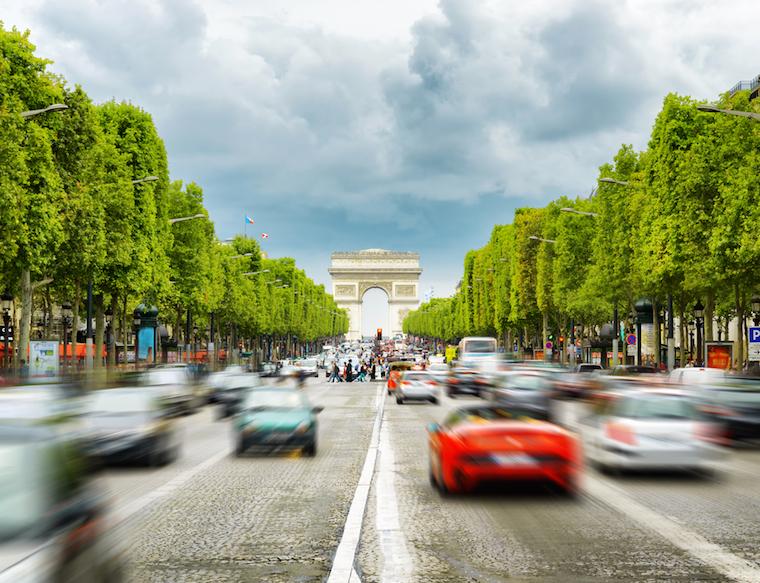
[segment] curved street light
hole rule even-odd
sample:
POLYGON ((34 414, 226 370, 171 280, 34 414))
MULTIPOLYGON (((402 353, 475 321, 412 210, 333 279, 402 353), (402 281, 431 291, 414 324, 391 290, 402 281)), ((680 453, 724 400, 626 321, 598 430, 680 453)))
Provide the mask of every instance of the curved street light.
POLYGON ((565 212, 584 216, 591 216, 595 217, 600 215, 598 213, 582 211, 568 207, 565 207, 560 209, 561 212, 565 212))
POLYGON ((623 181, 608 177, 604 177, 599 179, 599 182, 603 183, 614 184, 622 186, 629 186, 631 182, 627 181, 623 181))
POLYGON ((44 108, 20 112, 21 117, 27 119, 40 115, 52 112, 67 110, 68 106, 64 104, 53 104, 44 108))
POLYGON ((154 182, 159 180, 160 179, 156 176, 152 175, 137 179, 133 180, 130 182, 134 185, 150 182, 154 182))
POLYGON ((735 110, 726 109, 722 109, 710 104, 704 104, 696 106, 699 111, 710 113, 719 113, 737 116, 744 117, 760 121, 760 114, 758 113, 735 110))
POLYGON ((202 214, 195 214, 195 215, 183 217, 174 218, 170 218, 169 221, 170 224, 174 224, 179 222, 191 220, 195 219, 206 218, 206 215, 202 214))
POLYGON ((547 239, 543 238, 533 235, 527 237, 531 240, 538 241, 551 244, 555 244, 558 242, 555 240, 547 239))

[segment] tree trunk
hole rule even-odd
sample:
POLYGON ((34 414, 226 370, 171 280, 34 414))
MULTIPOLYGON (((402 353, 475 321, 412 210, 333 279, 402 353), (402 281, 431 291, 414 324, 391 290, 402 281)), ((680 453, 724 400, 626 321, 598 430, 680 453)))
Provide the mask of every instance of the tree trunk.
POLYGON ((706 297, 704 316, 704 331, 705 341, 710 341, 714 340, 714 322, 715 300, 714 291, 708 290, 706 297))
POLYGON ((104 308, 104 303, 102 295, 95 296, 95 344, 94 367, 100 369, 103 365, 103 360, 102 353, 103 351, 105 319, 104 308))
POLYGON ((108 364, 110 367, 114 367, 117 361, 116 354, 116 332, 119 327, 118 324, 118 299, 116 293, 111 293, 111 302, 112 320, 109 340, 110 344, 108 352, 108 364))
POLYGON ((736 340, 734 358, 734 368, 737 370, 741 370, 743 363, 743 329, 744 313, 740 298, 739 286, 735 284, 734 289, 735 294, 736 326, 736 340))
POLYGON ((654 349, 655 365, 658 369, 661 362, 661 330, 659 318, 659 306, 657 300, 655 299, 652 304, 653 316, 654 349))
POLYGON ((31 281, 31 274, 28 269, 24 269, 21 273, 20 285, 21 291, 21 308, 20 327, 16 355, 16 369, 21 362, 26 363, 28 357, 27 352, 29 341, 31 324, 33 291, 31 281))
POLYGON ((680 356, 680 366, 685 367, 687 360, 688 345, 687 330, 687 325, 682 307, 679 311, 679 334, 680 356))

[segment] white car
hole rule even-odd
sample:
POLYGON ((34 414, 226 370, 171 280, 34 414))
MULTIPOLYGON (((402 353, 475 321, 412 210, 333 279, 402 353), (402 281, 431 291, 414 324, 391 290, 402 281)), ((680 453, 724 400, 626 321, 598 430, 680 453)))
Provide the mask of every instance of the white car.
POLYGON ((318 368, 317 359, 312 358, 298 360, 294 363, 294 367, 297 371, 303 375, 308 376, 318 377, 318 368))
POLYGON ((709 385, 722 384, 725 380, 726 376, 724 371, 720 369, 699 367, 687 367, 683 368, 676 368, 669 373, 668 382, 672 384, 691 386, 700 385, 709 385))
POLYGON ((441 393, 440 383, 434 375, 423 371, 408 371, 403 374, 395 392, 396 396, 396 401, 399 405, 411 400, 427 401, 437 405, 440 399, 441 393))
POLYGON ((586 455, 589 460, 603 470, 616 469, 687 469, 714 472, 719 470, 727 452, 722 446, 722 432, 720 426, 708 420, 701 415, 691 396, 682 391, 662 389, 653 389, 625 393, 609 403, 599 414, 586 419, 581 427, 586 455))
POLYGON ((197 393, 189 369, 186 365, 178 364, 157 367, 145 371, 142 384, 156 388, 162 396, 178 414, 192 413, 202 404, 203 396, 197 393))

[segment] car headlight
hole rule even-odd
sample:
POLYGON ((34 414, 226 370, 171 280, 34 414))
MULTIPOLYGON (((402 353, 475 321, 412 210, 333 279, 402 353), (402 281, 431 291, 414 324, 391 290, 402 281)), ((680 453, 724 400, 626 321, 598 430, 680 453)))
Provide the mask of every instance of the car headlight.
POLYGON ((306 432, 311 429, 312 425, 310 421, 302 421, 296 428, 294 432, 297 433, 301 434, 306 432))

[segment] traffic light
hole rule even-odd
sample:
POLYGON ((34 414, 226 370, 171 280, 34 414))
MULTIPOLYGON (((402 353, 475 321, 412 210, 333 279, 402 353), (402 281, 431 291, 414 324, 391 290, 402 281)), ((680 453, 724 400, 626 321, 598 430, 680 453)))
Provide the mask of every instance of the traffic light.
POLYGON ((560 343, 564 343, 564 336, 560 336, 559 339, 559 341, 560 343))
POLYGON ((383 340, 382 339, 382 328, 378 328, 376 331, 376 339, 379 341, 383 340))

